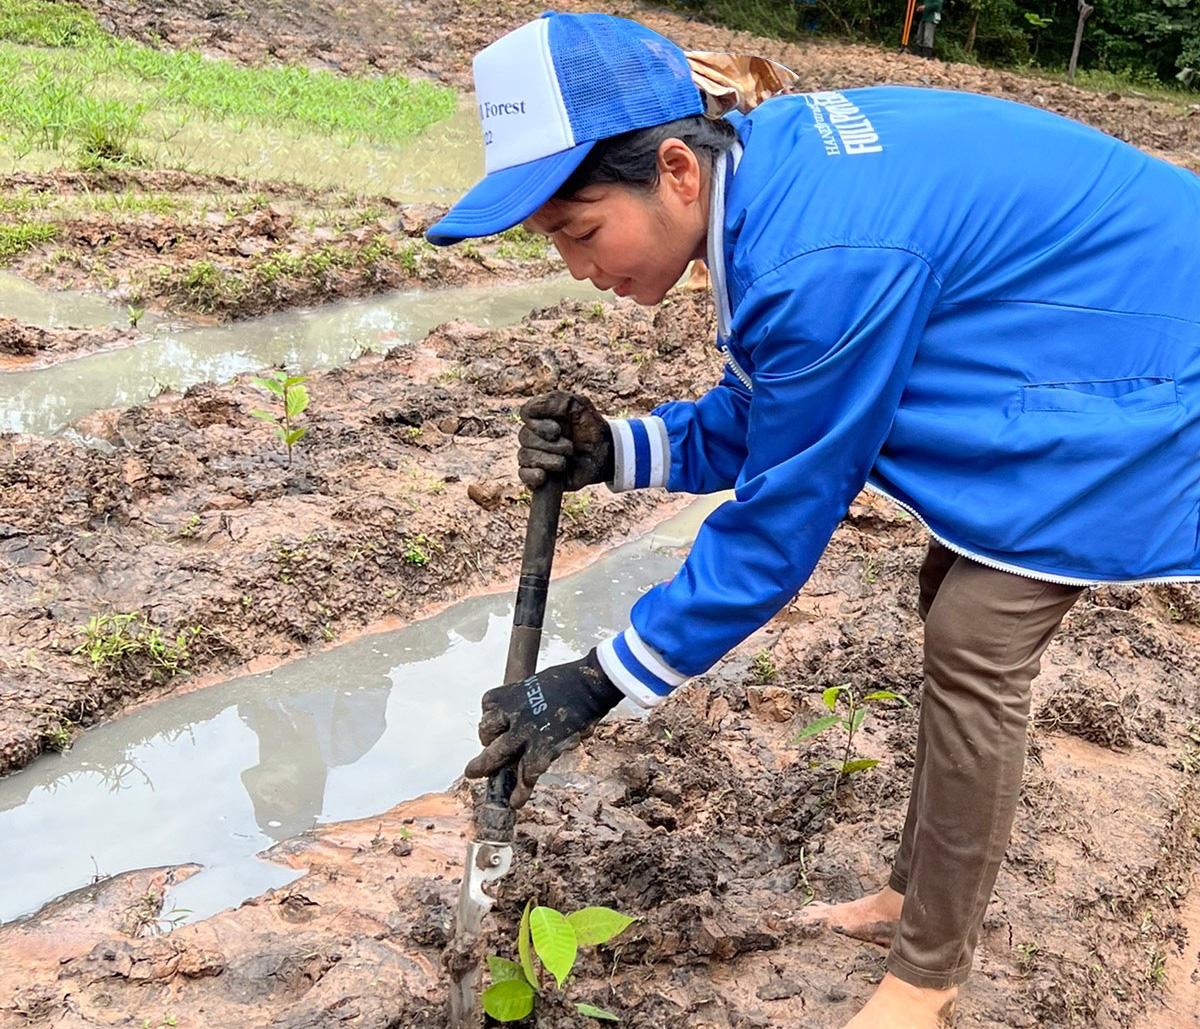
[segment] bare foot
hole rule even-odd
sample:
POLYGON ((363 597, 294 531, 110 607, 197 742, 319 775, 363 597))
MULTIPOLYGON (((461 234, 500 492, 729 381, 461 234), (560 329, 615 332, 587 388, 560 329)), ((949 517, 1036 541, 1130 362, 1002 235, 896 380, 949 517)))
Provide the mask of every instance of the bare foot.
POLYGON ((799 914, 800 922, 825 925, 837 932, 888 948, 893 940, 901 914, 904 896, 887 886, 878 892, 852 901, 832 904, 819 902, 810 903, 799 914))
POLYGON ((860 1012, 845 1025, 844 1029, 943 1029, 952 1025, 958 990, 956 986, 943 991, 912 986, 889 973, 884 976, 876 991, 860 1012))

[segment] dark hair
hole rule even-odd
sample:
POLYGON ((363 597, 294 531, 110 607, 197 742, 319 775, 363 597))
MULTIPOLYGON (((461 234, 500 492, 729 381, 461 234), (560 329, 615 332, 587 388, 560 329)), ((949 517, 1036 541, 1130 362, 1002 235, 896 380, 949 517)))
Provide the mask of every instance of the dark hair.
POLYGON ((725 119, 714 120, 700 114, 642 129, 638 129, 599 141, 577 169, 555 194, 555 199, 567 199, 589 186, 600 184, 620 184, 648 190, 657 186, 659 179, 657 158, 660 145, 669 138, 680 139, 710 167, 716 156, 731 148, 736 138, 735 128, 725 119))

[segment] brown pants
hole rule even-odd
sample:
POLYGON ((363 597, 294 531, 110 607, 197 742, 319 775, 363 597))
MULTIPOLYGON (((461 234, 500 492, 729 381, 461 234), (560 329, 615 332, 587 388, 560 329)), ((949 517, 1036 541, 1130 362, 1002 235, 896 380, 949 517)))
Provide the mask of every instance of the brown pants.
POLYGON ((961 557, 933 541, 920 571, 920 614, 925 622, 924 681, 912 788, 905 825, 889 884, 904 896, 902 916, 888 959, 889 970, 903 981, 923 987, 946 988, 967 979, 984 915, 1012 827, 1022 777, 1031 683, 1039 671, 1041 655, 1082 590, 998 571, 961 557))

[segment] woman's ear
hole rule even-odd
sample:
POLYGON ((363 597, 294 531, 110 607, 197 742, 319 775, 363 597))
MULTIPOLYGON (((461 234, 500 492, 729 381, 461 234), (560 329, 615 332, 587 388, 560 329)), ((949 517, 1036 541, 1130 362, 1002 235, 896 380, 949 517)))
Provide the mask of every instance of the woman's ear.
POLYGON ((700 163, 695 153, 682 141, 674 137, 664 140, 659 146, 657 158, 660 187, 669 191, 675 199, 686 204, 694 203, 700 197, 702 186, 702 177, 700 163))

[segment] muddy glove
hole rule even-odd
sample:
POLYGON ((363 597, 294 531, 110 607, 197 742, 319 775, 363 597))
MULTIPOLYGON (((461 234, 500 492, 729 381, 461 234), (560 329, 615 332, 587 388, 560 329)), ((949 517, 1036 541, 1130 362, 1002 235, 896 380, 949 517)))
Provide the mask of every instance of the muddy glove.
POLYGON ((486 692, 482 699, 483 714, 479 724, 479 737, 486 749, 469 763, 464 773, 469 779, 491 776, 504 767, 517 762, 517 784, 509 803, 514 810, 525 805, 537 780, 560 754, 576 746, 592 727, 622 699, 623 693, 613 685, 600 667, 594 649, 583 659, 543 670, 521 682, 511 683, 486 692))
POLYGON ((518 462, 520 479, 529 488, 536 489, 544 483, 547 472, 565 472, 564 486, 568 490, 577 490, 589 484, 611 481, 615 471, 612 434, 608 425, 588 398, 560 391, 554 391, 534 398, 521 407, 520 416, 525 423, 519 434, 518 462))

